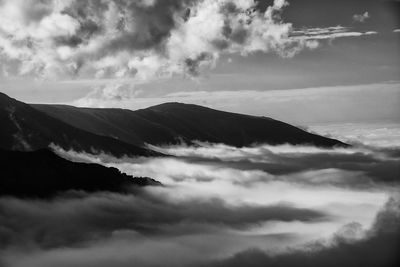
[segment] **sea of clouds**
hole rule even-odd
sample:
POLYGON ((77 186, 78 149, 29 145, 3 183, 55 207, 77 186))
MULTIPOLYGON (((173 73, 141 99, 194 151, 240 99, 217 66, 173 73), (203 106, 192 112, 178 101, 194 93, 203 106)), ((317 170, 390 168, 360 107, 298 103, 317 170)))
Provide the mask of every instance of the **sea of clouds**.
MULTIPOLYGON (((115 167, 122 172, 137 176, 150 176, 164 185, 132 190, 132 194, 67 192, 51 200, 28 200, 9 197, 0 199, 0 266, 225 266, 300 266, 306 260, 310 266, 331 266, 326 262, 343 265, 358 263, 365 266, 397 262, 395 250, 399 248, 399 177, 400 155, 398 147, 364 145, 359 143, 350 148, 324 149, 306 146, 283 145, 279 146, 259 145, 251 147, 236 148, 220 144, 199 143, 195 146, 179 146, 151 147, 172 156, 155 158, 115 158, 109 155, 91 155, 54 148, 59 155, 76 161, 93 162, 115 167)), ((385 131, 378 129, 383 145, 385 131)), ((349 139, 353 136, 348 132, 342 131, 349 139)))

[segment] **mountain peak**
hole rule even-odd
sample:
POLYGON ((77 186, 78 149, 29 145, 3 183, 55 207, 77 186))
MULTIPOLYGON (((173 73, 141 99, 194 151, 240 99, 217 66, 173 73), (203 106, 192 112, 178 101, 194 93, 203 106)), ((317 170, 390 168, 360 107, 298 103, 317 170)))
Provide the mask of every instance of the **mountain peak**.
POLYGON ((208 109, 212 109, 210 108, 194 104, 185 103, 181 102, 166 102, 164 103, 152 106, 146 109, 166 108, 195 108, 208 109))
MULTIPOLYGON (((232 115, 248 117, 256 117, 256 116, 249 115, 219 110, 204 106, 203 106, 196 104, 177 102, 168 102, 149 107, 143 110, 157 111, 166 112, 172 112, 176 113, 183 112, 189 112, 191 113, 196 112, 200 112, 203 114, 208 114, 212 113, 217 114, 223 115, 221 114, 228 115, 228 114, 232 115)), ((268 118, 266 117, 257 117, 259 118, 268 118)))

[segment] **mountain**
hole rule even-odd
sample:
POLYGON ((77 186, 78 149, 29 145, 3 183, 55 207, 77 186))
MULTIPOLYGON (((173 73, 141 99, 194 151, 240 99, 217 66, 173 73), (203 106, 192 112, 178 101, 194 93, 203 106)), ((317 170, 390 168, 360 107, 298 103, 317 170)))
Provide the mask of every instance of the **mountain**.
POLYGON ((287 143, 296 145, 301 144, 308 144, 323 147, 348 146, 342 142, 310 133, 286 123, 269 118, 238 114, 220 111, 196 105, 176 103, 166 103, 137 111, 118 109, 80 108, 62 105, 30 105, 35 109, 46 114, 80 129, 105 136, 110 136, 127 143, 136 145, 146 143, 154 145, 178 144, 183 141, 189 144, 196 140, 208 142, 221 143, 238 147, 251 145, 256 143, 279 144, 287 143))
POLYGON ((121 173, 115 168, 108 168, 100 165, 74 162, 69 161, 60 157, 48 149, 44 149, 31 152, 9 151, 0 149, 0 196, 32 197, 36 198, 51 197, 68 190, 78 190, 90 192, 102 191, 119 192, 128 192, 132 186, 161 185, 160 183, 149 178, 135 178, 121 173))
POLYGON ((280 121, 265 117, 259 117, 226 112, 195 105, 176 103, 167 103, 140 110, 83 108, 61 105, 31 105, 18 101, 0 93, 0 148, 8 150, 17 150, 28 151, 47 148, 51 143, 68 150, 91 152, 103 152, 119 156, 155 156, 160 154, 145 147, 145 143, 155 145, 179 144, 183 142, 190 144, 196 141, 219 143, 240 147, 260 143, 265 143, 274 145, 287 143, 296 145, 305 144, 323 147, 348 146, 340 141, 309 133, 303 130, 280 121))
POLYGON ((72 149, 76 151, 97 152, 102 151, 106 153, 110 153, 116 156, 129 155, 151 156, 160 154, 134 144, 121 141, 109 136, 104 135, 100 135, 95 132, 89 132, 83 128, 78 128, 38 110, 29 105, 11 98, 0 92, 0 148, 8 150, 17 150, 28 151, 46 148, 51 144, 57 145, 67 150, 72 149))

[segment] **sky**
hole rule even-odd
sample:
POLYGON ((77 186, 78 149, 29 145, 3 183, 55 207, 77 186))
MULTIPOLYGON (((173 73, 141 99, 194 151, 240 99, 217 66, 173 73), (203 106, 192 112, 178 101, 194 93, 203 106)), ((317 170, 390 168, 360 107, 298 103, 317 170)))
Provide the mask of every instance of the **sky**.
POLYGON ((136 109, 171 101, 194 103, 228 111, 272 117, 297 124, 312 124, 326 122, 399 121, 400 107, 400 2, 392 0, 299 0, 285 1, 221 0, 217 1, 175 0, 99 1, 67 1, 45 0, 41 1, 1 0, 0 5, 0 90, 20 100, 32 103, 59 103, 92 107, 116 107, 136 109))

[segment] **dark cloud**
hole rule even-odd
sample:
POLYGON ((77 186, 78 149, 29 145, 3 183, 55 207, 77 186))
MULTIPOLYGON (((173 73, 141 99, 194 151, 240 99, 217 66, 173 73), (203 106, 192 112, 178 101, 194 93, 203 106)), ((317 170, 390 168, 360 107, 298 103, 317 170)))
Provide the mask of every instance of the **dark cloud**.
POLYGON ((209 53, 204 52, 193 58, 187 58, 185 61, 185 65, 188 73, 189 73, 192 75, 197 76, 199 73, 199 68, 203 61, 212 61, 213 57, 213 55, 209 53))
POLYGON ((243 27, 237 27, 231 34, 229 37, 230 37, 230 39, 237 43, 242 44, 247 40, 248 35, 248 31, 243 27))
MULTIPOLYGON (((397 251, 400 245, 399 212, 399 201, 391 198, 382 211, 378 213, 376 220, 371 229, 367 231, 361 239, 353 237, 354 231, 358 231, 359 226, 355 223, 347 225, 344 230, 339 231, 329 244, 318 241, 306 244, 300 248, 286 250, 282 253, 274 254, 258 249, 245 250, 230 257, 223 257, 217 260, 210 258, 200 257, 185 248, 185 244, 173 243, 168 243, 168 252, 160 250, 159 244, 166 241, 161 239, 151 241, 133 232, 125 231, 117 233, 108 241, 97 239, 98 243, 86 243, 75 247, 49 248, 43 248, 39 250, 18 252, 12 249, 4 250, 0 253, 5 266, 116 266, 120 267, 136 265, 145 266, 191 266, 196 267, 205 266, 216 267, 231 266, 269 266, 273 267, 320 266, 382 266, 386 267, 397 266, 400 261, 397 251), (136 246, 135 241, 145 244, 143 249, 136 246)), ((64 229, 74 222, 64 223, 64 229)), ((214 244, 210 243, 205 245, 214 249, 214 244)), ((198 242, 208 242, 204 239, 198 242)))
POLYGON ((360 241, 348 240, 346 236, 339 236, 335 238, 332 246, 326 247, 325 245, 317 243, 309 245, 309 249, 298 250, 294 250, 284 254, 273 256, 259 250, 250 250, 239 253, 230 258, 212 263, 201 264, 197 266, 209 266, 222 267, 227 266, 231 267, 240 266, 247 266, 251 267, 262 266, 280 267, 321 266, 356 266, 377 267, 375 266, 387 267, 398 266, 400 263, 400 255, 397 253, 400 247, 400 233, 399 220, 400 204, 398 200, 391 199, 386 205, 385 209, 378 214, 373 228, 367 233, 367 237, 360 241))
POLYGON ((11 245, 38 244, 45 247, 51 247, 82 242, 109 235, 113 232, 119 230, 130 230, 149 235, 173 235, 182 234, 187 232, 208 231, 214 227, 222 228, 244 229, 268 221, 298 221, 311 222, 328 219, 323 212, 282 205, 269 206, 251 205, 232 206, 219 199, 201 200, 188 200, 177 203, 170 202, 160 197, 155 197, 144 193, 135 196, 131 195, 106 194, 72 195, 68 198, 60 198, 50 201, 35 201, 6 198, 0 199, 0 240, 3 248, 11 245), (68 220, 67 224, 62 222, 68 220))
POLYGON ((221 12, 228 15, 230 14, 239 13, 240 11, 240 9, 238 9, 236 4, 233 2, 228 2, 224 4, 221 7, 221 12))
POLYGON ((160 45, 169 36, 172 29, 176 27, 177 22, 175 19, 176 14, 181 14, 182 17, 187 16, 186 13, 187 7, 192 5, 196 0, 167 0, 165 1, 154 1, 154 4, 147 6, 140 2, 142 1, 117 1, 117 8, 129 18, 133 19, 137 27, 132 31, 129 24, 133 22, 126 19, 121 19, 118 28, 120 31, 117 38, 111 40, 104 47, 104 52, 123 51, 125 50, 130 51, 150 49, 160 45))

